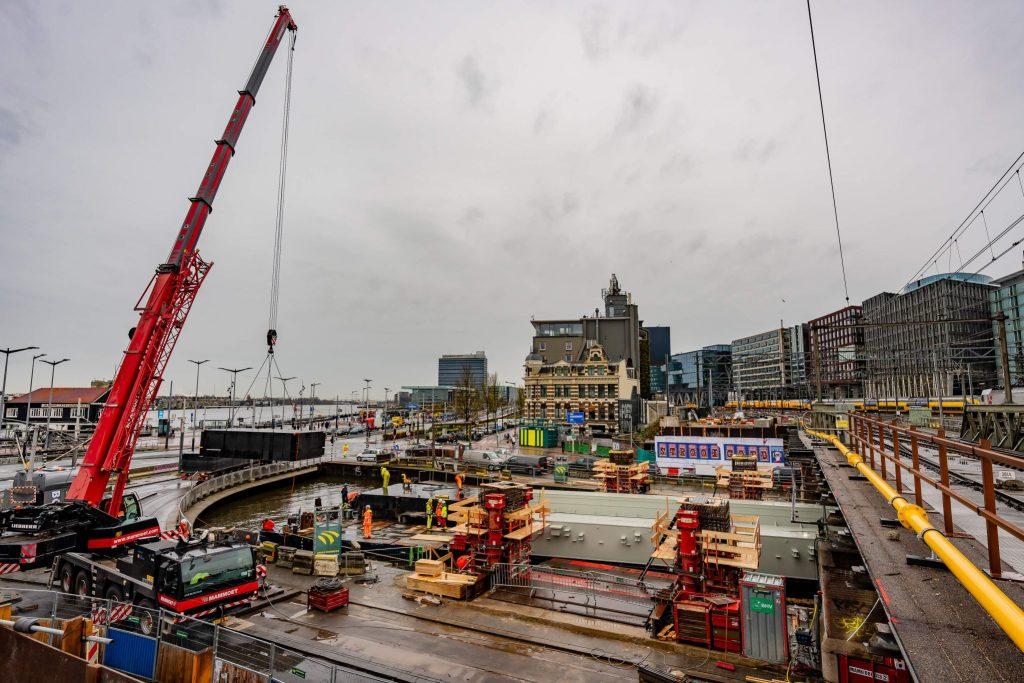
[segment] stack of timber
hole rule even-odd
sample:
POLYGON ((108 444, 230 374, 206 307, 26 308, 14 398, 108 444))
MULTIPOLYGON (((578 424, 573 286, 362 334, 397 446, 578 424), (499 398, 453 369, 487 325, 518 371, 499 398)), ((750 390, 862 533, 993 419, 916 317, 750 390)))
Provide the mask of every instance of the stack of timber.
POLYGON ((462 600, 471 597, 478 580, 477 575, 453 573, 448 571, 448 562, 452 556, 448 553, 436 559, 421 559, 416 561, 415 571, 405 576, 407 589, 439 596, 462 600))

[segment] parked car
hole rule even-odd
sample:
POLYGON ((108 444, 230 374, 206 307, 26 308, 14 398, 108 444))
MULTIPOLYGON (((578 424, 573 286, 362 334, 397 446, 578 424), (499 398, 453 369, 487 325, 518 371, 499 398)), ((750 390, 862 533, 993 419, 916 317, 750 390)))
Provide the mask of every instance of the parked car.
POLYGON ((386 461, 390 458, 390 451, 382 449, 367 449, 357 455, 356 458, 357 462, 365 462, 374 463, 386 461))
POLYGON ((526 474, 533 476, 544 473, 551 467, 552 461, 549 456, 543 455, 516 454, 509 456, 505 464, 513 473, 526 474))
POLYGON ((462 461, 465 463, 477 466, 482 466, 489 470, 495 470, 502 469, 508 462, 510 456, 491 451, 474 450, 468 449, 463 452, 462 461))

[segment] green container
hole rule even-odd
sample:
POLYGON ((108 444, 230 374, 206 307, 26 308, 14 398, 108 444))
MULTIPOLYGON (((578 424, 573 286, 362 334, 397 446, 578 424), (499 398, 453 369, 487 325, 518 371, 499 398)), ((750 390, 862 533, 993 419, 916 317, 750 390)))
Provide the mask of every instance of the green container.
POLYGON ((521 427, 519 431, 519 442, 520 446, 539 448, 555 448, 558 444, 558 434, 557 429, 546 427, 521 427))

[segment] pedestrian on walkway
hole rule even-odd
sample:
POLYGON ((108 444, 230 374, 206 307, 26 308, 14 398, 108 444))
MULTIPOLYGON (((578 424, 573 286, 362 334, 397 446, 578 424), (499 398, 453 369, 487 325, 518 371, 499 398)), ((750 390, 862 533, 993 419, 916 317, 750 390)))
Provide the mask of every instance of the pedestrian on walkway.
POLYGON ((373 518, 372 510, 370 506, 366 504, 363 514, 362 520, 363 534, 364 538, 368 539, 371 538, 373 518))

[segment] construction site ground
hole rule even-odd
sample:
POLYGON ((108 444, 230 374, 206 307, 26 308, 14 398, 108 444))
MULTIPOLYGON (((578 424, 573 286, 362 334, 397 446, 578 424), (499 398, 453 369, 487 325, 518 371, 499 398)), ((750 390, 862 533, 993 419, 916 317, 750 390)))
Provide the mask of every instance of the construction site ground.
MULTIPOLYGON (((893 520, 896 514, 882 495, 866 481, 851 479, 856 472, 835 449, 815 445, 814 451, 853 536, 897 637, 918 680, 990 683, 1024 681, 1024 656, 953 575, 945 569, 907 564, 907 555, 928 557, 931 551, 910 529, 884 527, 880 520, 893 520)), ((987 554, 983 546, 970 536, 962 533, 951 539, 961 551, 979 567, 987 567, 987 554)), ((997 581, 997 585, 1018 604, 1024 606, 1024 585, 1010 581, 997 581)), ((928 509, 934 525, 941 528, 941 516, 928 509)))
POLYGON ((316 579, 269 566, 268 579, 294 596, 240 618, 231 619, 224 625, 297 649, 297 641, 305 641, 310 653, 330 660, 334 654, 353 655, 382 664, 410 668, 429 679, 452 680, 595 681, 636 680, 636 663, 643 662, 695 674, 702 672, 741 680, 766 673, 741 657, 653 640, 644 629, 594 617, 512 603, 485 596, 466 602, 443 599, 441 605, 407 599, 402 570, 374 563, 369 573, 378 579, 370 584, 348 581, 351 605, 329 614, 306 610, 304 592, 316 579), (734 672, 719 667, 717 662, 731 662, 734 672))

